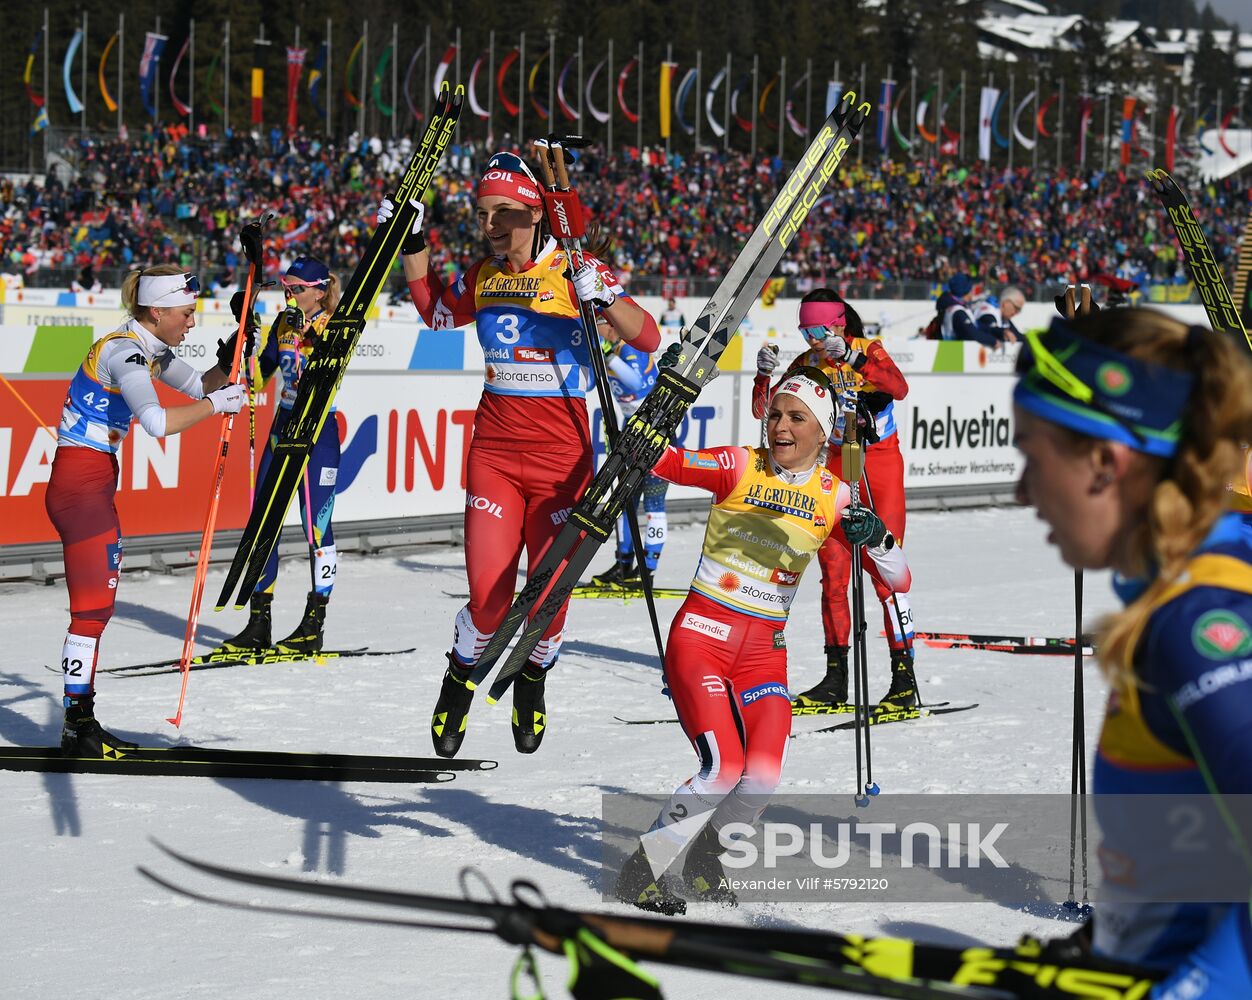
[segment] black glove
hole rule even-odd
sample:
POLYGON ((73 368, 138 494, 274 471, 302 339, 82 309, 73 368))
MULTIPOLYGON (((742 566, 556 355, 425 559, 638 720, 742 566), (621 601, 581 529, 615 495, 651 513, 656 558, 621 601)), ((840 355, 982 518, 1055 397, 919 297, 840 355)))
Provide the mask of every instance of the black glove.
POLYGON ((302 309, 293 303, 289 305, 285 308, 283 316, 287 326, 289 329, 302 332, 305 328, 307 324, 307 319, 302 309))
MULTIPOLYGON (((238 334, 238 329, 224 341, 219 339, 217 353, 218 366, 227 377, 232 374, 233 363, 238 334)), ((257 326, 255 314, 249 311, 248 320, 245 326, 245 336, 244 357, 250 356, 255 350, 257 326)), ((238 323, 245 305, 245 292, 239 291, 231 298, 231 309, 238 323)))
POLYGON ((853 545, 863 545, 873 548, 880 546, 887 535, 886 527, 873 511, 863 506, 850 506, 845 512, 841 520, 841 526, 849 543, 853 545))
POLYGON ((263 260, 263 250, 264 230, 261 222, 254 221, 245 225, 240 232, 240 241, 245 255, 251 264, 259 267, 263 260))
POLYGON ((658 363, 658 368, 670 368, 676 365, 682 352, 682 348, 680 343, 673 343, 666 349, 658 363))

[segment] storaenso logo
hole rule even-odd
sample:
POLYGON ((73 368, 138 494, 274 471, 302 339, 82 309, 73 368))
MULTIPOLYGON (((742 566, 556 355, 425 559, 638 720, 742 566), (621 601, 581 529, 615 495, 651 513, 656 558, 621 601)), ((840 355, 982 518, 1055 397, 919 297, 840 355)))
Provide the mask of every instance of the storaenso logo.
POLYGON ((1012 422, 1008 416, 997 417, 993 403, 978 415, 962 419, 954 417, 952 406, 946 407, 944 418, 925 419, 918 408, 913 408, 910 447, 915 450, 920 449, 940 450, 949 448, 968 447, 973 448, 990 446, 1007 447, 1012 443, 1012 422))

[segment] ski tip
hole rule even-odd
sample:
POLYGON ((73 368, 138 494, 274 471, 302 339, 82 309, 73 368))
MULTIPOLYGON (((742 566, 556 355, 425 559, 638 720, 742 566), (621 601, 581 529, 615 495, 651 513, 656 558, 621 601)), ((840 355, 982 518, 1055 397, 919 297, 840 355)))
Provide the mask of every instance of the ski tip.
POLYGON ((465 685, 468 691, 473 691, 477 690, 478 684, 471 679, 466 679, 465 685))
POLYGON ((488 694, 486 698, 488 705, 494 705, 498 704, 498 698, 488 694))

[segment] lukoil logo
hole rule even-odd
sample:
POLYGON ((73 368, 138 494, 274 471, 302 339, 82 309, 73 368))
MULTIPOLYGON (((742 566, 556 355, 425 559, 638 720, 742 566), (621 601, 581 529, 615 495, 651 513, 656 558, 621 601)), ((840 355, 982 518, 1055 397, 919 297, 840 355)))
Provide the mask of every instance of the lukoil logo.
POLYGON ((466 508, 486 512, 498 519, 502 519, 503 511, 501 505, 484 497, 476 496, 466 493, 466 508))

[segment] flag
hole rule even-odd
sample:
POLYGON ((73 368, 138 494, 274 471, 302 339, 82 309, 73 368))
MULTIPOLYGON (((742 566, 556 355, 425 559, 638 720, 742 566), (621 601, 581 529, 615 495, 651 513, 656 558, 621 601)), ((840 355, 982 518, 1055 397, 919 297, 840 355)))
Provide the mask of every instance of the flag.
POLYGON ((930 105, 931 98, 935 95, 938 89, 938 85, 932 85, 922 96, 916 109, 915 125, 918 133, 924 141, 933 144, 938 142, 939 135, 938 131, 930 132, 926 126, 926 120, 930 105))
POLYGON ((660 68, 659 95, 659 108, 660 138, 667 139, 671 137, 672 91, 672 79, 678 64, 673 62, 662 61, 660 68))
POLYGON ((979 129, 979 158, 988 163, 991 158, 992 132, 992 122, 995 110, 999 101, 1000 92, 998 88, 990 87, 982 87, 981 92, 979 129))
POLYGON ((310 72, 307 84, 307 91, 311 102, 322 119, 326 118, 326 111, 320 98, 320 90, 325 72, 328 55, 328 43, 324 40, 320 46, 316 60, 310 72))
POLYGON ((63 63, 63 82, 66 95, 71 114, 80 114, 83 110, 84 106, 73 88, 71 81, 71 74, 75 57, 83 39, 83 33, 81 29, 76 29, 67 49, 63 63))
POLYGON ((160 58, 168 36, 146 31, 144 48, 139 68, 140 90, 141 101, 148 115, 155 118, 157 112, 151 98, 156 84, 160 58))
POLYGON ((377 62, 373 73, 371 91, 374 102, 383 116, 390 117, 394 112, 394 107, 385 103, 382 96, 383 83, 386 78, 387 67, 393 55, 393 47, 388 45, 377 62))
MULTIPOLYGON (((32 83, 36 56, 43 37, 43 31, 41 28, 36 34, 29 50, 23 77, 23 81, 28 98, 37 109, 44 106, 45 100, 43 96, 35 92, 32 83)), ((46 114, 42 116, 44 123, 42 127, 46 127, 47 119, 46 114)), ((36 122, 39 121, 40 116, 36 116, 36 122)))
MULTIPOLYGON (((696 81, 696 70, 693 66, 687 70, 678 86, 674 104, 674 116, 680 128, 687 134, 694 134, 695 125, 687 120, 684 116, 683 110, 692 89, 696 81)), ((699 111, 697 94, 697 102, 696 111, 698 116, 699 111)))
POLYGON ((46 106, 40 105, 30 130, 32 134, 36 134, 44 129, 49 127, 49 123, 46 106))
POLYGON ((1019 103, 1014 112, 1012 124, 1013 136, 1022 147, 1028 150, 1034 150, 1037 141, 1023 132, 1019 127, 1019 123, 1023 110, 1035 99, 1036 91, 1032 90, 1019 103))
POLYGON ((1051 138, 1052 134, 1046 129, 1045 122, 1045 117, 1049 109, 1059 99, 1059 91, 1057 91, 1043 102, 1036 115, 1037 133, 1045 138, 1051 138))
MULTIPOLYGON (((569 104, 565 92, 565 83, 571 69, 578 60, 578 55, 576 54, 569 58, 559 74, 556 85, 556 96, 559 109, 565 118, 570 121, 576 121, 579 116, 578 111, 569 104)), ((471 88, 469 92, 471 99, 471 108, 474 103, 472 99, 473 92, 471 88)), ((479 62, 481 62, 486 53, 479 57, 479 62)), ((479 117, 486 117, 485 113, 479 117)))
POLYGON ((632 57, 623 67, 619 74, 616 89, 619 108, 629 123, 636 124, 639 120, 639 114, 628 107, 625 98, 625 86, 630 75, 638 64, 638 57, 632 57))
POLYGON ((110 113, 116 112, 118 107, 107 87, 105 79, 105 70, 108 58, 121 33, 116 31, 106 44, 99 63, 98 72, 98 83, 101 94, 107 109, 110 113))
POLYGON ((518 47, 513 47, 505 56, 496 74, 497 95, 505 112, 508 117, 516 117, 520 110, 519 106, 511 100, 505 86, 505 82, 508 71, 521 55, 518 47))
POLYGON ((1127 96, 1123 101, 1120 163, 1124 166, 1128 166, 1131 161, 1131 153, 1135 130, 1135 108, 1137 100, 1134 96, 1127 96))
POLYGON ((356 108, 361 106, 362 100, 352 91, 352 84, 355 65, 365 41, 364 33, 352 50, 344 71, 344 97, 350 106, 356 108))
POLYGON ((549 116, 549 109, 536 97, 536 90, 539 72, 544 63, 549 59, 551 53, 550 49, 544 51, 532 66, 528 78, 528 84, 527 89, 530 102, 540 119, 546 121, 549 116))
POLYGON ((829 116, 832 111, 840 105, 842 87, 840 82, 834 81, 828 81, 825 105, 825 116, 829 116))
POLYGON ((1165 171, 1173 172, 1175 164, 1175 156, 1178 122, 1178 106, 1171 105, 1168 116, 1166 128, 1164 152, 1165 171))
MULTIPOLYGON (((456 45, 449 45, 435 70, 433 87, 435 96, 439 95, 442 84, 456 57, 457 49, 456 45)), ((532 87, 534 75, 532 72, 532 87)))
POLYGON ((892 80, 881 80, 880 99, 878 107, 878 118, 877 137, 880 148, 883 152, 887 152, 890 142, 890 133, 891 115, 896 81, 892 80))
POLYGON ((254 66, 251 71, 251 83, 250 87, 251 105, 251 125, 263 125, 264 68, 259 66, 254 66))
POLYGON ((1079 98, 1079 133, 1077 147, 1077 162, 1081 165, 1085 164, 1087 152, 1086 145, 1087 136, 1090 120, 1093 114, 1095 104, 1094 97, 1084 96, 1079 98))
MULTIPOLYGON (((304 48, 287 47, 287 127, 289 131, 294 131, 298 123, 298 95, 301 79, 303 75, 303 66, 307 52, 304 48)), ((323 54, 325 47, 323 43, 323 54)))
POLYGON ((608 62, 606 58, 595 65, 587 79, 584 90, 584 101, 588 112, 594 120, 601 124, 609 122, 611 115, 611 100, 607 109, 603 110, 596 107, 592 95, 594 91, 594 86, 598 76, 608 62))
POLYGON ((720 123, 715 117, 713 111, 716 93, 720 86, 727 76, 727 67, 722 67, 714 77, 705 95, 705 107, 706 117, 715 137, 720 138, 724 136, 726 123, 720 123))
POLYGON ((182 61, 189 50, 191 39, 189 34, 180 50, 171 69, 169 79, 169 93, 176 113, 180 116, 185 117, 189 114, 191 109, 178 98, 174 88, 175 79, 182 61))

